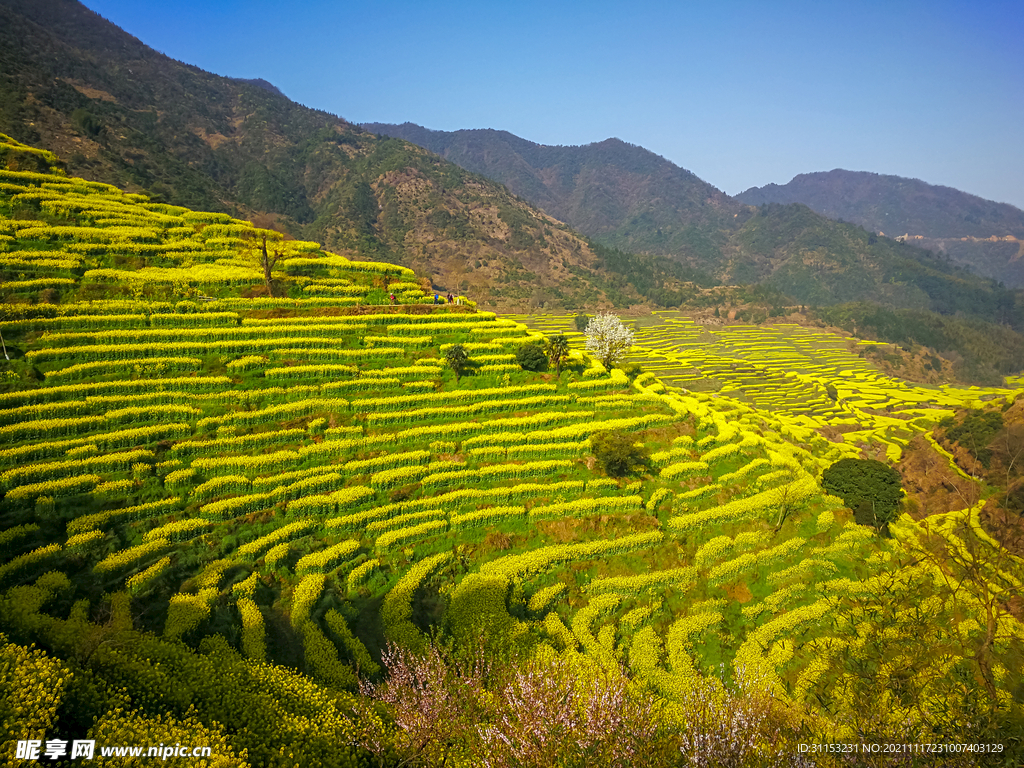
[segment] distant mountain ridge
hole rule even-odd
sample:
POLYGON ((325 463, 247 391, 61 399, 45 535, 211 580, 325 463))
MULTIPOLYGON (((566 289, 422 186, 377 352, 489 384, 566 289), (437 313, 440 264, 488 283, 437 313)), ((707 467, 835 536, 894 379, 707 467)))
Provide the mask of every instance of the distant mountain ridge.
POLYGON ((332 250, 370 259, 400 261, 448 289, 464 291, 487 306, 524 307, 528 304, 570 307, 640 304, 653 295, 677 296, 684 271, 677 263, 646 258, 628 263, 634 274, 619 273, 574 231, 490 181, 404 141, 378 138, 337 116, 294 103, 266 80, 221 77, 162 55, 74 0, 0 0, 0 132, 59 154, 74 175, 156 195, 171 203, 274 223, 298 237, 320 241, 332 250), (636 271, 643 272, 644 296, 636 289, 636 271))
POLYGON ((375 133, 411 141, 472 171, 505 184, 510 190, 601 243, 624 250, 670 256, 728 283, 764 283, 807 304, 867 300, 907 308, 964 311, 960 300, 976 290, 963 285, 974 279, 921 250, 902 246, 890 239, 873 237, 859 227, 836 222, 792 200, 758 209, 726 194, 682 168, 648 150, 614 139, 581 146, 545 146, 496 129, 435 131, 410 123, 399 125, 367 123, 361 126, 375 133))
POLYGON ((893 237, 905 234, 914 234, 934 238, 985 237, 1010 235, 1024 239, 1024 211, 1008 204, 990 201, 950 187, 929 184, 921 180, 882 174, 835 169, 827 172, 800 174, 784 185, 770 184, 749 189, 735 196, 737 200, 750 205, 769 203, 802 203, 831 218, 849 221, 893 237))
POLYGON ((1024 286, 1024 211, 1008 204, 990 201, 955 189, 897 176, 836 169, 832 171, 802 174, 783 185, 772 184, 751 188, 736 196, 737 200, 752 205, 801 203, 828 217, 851 222, 890 237, 904 237, 917 246, 948 254, 955 262, 972 266, 977 272, 1015 287, 1024 286))
POLYGON ((997 317, 1013 300, 989 283, 921 250, 827 218, 802 205, 750 207, 656 154, 614 138, 584 147, 543 147, 499 131, 472 131, 451 137, 443 151, 460 165, 405 140, 374 135, 332 114, 303 107, 262 84, 218 76, 161 55, 73 0, 0 0, 0 131, 20 141, 58 153, 75 175, 157 195, 169 202, 277 224, 293 234, 354 257, 398 262, 494 308, 557 307, 594 309, 652 303, 666 307, 704 298, 700 288, 719 282, 753 286, 774 305, 875 301, 892 307, 997 317), (533 195, 543 196, 548 212, 537 209, 533 195))
POLYGON ((582 146, 553 146, 537 144, 502 130, 487 129, 435 131, 410 123, 399 125, 364 123, 364 130, 413 142, 473 172, 501 182, 517 194, 589 236, 621 249, 679 256, 706 249, 705 233, 732 226, 734 218, 745 215, 745 207, 696 175, 643 148, 614 138, 582 146))

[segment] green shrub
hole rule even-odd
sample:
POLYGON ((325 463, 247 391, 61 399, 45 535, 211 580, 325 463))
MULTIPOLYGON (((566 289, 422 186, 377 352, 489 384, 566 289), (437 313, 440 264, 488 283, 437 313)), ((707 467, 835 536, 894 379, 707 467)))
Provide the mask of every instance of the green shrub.
POLYGON ((846 458, 836 462, 823 472, 821 484, 829 493, 841 497, 848 508, 854 511, 856 522, 883 530, 898 516, 899 503, 903 496, 900 475, 895 469, 882 462, 875 460, 846 458))
POLYGON ((516 361, 524 371, 542 371, 547 369, 548 361, 544 350, 539 344, 522 344, 516 352, 516 361))
POLYGON ((636 443, 634 435, 619 432, 601 431, 591 436, 590 441, 592 451, 599 465, 610 477, 622 477, 635 472, 641 472, 650 466, 650 457, 648 449, 644 446, 636 443))

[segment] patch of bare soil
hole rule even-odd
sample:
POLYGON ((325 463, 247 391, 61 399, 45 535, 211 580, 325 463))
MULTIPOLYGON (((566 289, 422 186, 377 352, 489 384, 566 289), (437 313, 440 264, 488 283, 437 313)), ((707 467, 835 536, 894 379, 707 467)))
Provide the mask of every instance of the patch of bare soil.
POLYGON ((740 582, 730 586, 725 589, 728 598, 742 604, 750 601, 753 596, 749 588, 745 582, 740 582))
POLYGON ((908 512, 916 519, 921 519, 929 515, 967 508, 974 505, 981 496, 981 488, 978 483, 965 479, 951 468, 946 458, 937 452, 922 435, 913 438, 904 450, 896 469, 901 473, 903 487, 907 494, 908 512))
MULTIPOLYGON (((992 498, 986 504, 979 516, 983 527, 990 536, 999 541, 1002 546, 1017 556, 1024 557, 1024 518, 1019 514, 1004 508, 999 502, 997 498, 992 498)), ((1024 605, 1024 596, 1020 600, 1024 605)))

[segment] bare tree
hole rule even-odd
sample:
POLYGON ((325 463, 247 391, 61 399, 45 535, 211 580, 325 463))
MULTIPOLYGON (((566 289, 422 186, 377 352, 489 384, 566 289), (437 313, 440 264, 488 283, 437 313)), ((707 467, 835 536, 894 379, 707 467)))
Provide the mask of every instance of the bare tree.
MULTIPOLYGON (((904 522, 894 527, 899 543, 880 571, 870 581, 873 591, 835 597, 836 607, 830 614, 839 642, 830 666, 839 671, 838 677, 824 676, 813 696, 828 715, 838 716, 845 707, 830 702, 856 701, 858 706, 847 712, 857 733, 866 738, 912 741, 933 734, 966 741, 997 741, 1014 715, 1005 706, 1007 670, 1020 669, 1014 639, 1017 635, 1014 601, 1024 580, 1024 563, 980 530, 975 510, 963 510, 951 526, 949 517, 940 523, 927 519, 908 528, 904 522), (894 706, 904 713, 898 718, 891 717, 894 706)), ((946 756, 948 764, 961 765, 953 756, 946 756)))
POLYGON ((284 238, 281 234, 272 230, 262 229, 254 229, 251 234, 247 234, 245 238, 249 241, 248 251, 250 255, 257 263, 258 268, 262 271, 265 285, 268 295, 273 298, 274 294, 272 271, 278 262, 283 256, 283 252, 274 247, 274 244, 282 242, 284 238), (268 249, 268 240, 272 244, 268 249))

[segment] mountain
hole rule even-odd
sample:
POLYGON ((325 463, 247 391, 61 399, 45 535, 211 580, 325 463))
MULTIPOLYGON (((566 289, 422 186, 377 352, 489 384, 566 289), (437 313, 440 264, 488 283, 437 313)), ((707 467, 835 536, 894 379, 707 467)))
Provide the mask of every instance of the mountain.
POLYGON ((361 127, 378 134, 404 139, 436 153, 466 169, 503 183, 512 191, 589 236, 620 249, 686 257, 721 257, 722 238, 714 234, 749 215, 745 207, 696 175, 643 148, 614 138, 583 146, 543 146, 500 130, 433 131, 411 123, 392 125, 368 122, 361 127))
POLYGON ((749 189, 735 197, 738 201, 752 205, 768 203, 801 203, 828 217, 851 222, 891 237, 904 237, 914 245, 948 254, 955 262, 970 266, 979 273, 1014 287, 1024 287, 1024 211, 1008 204, 989 201, 952 188, 896 176, 836 169, 831 171, 798 175, 785 185, 770 184, 749 189))
POLYGON ((378 136, 333 115, 291 102, 268 84, 217 76, 161 55, 73 0, 0 0, 0 132, 64 157, 71 174, 158 196, 168 203, 228 212, 354 257, 405 264, 444 288, 465 292, 485 306, 507 309, 531 307, 595 308, 638 304, 676 306, 685 301, 715 301, 701 290, 714 283, 765 284, 775 304, 878 301, 896 308, 1002 316, 1008 300, 991 285, 921 250, 831 220, 800 205, 755 208, 741 204, 690 173, 648 151, 614 139, 585 147, 541 147, 503 132, 470 132, 443 151, 464 160, 466 169, 404 139, 378 136), (504 178, 495 168, 513 169, 504 178), (470 156, 488 161, 472 166, 470 156))
POLYGON ((690 172, 645 149, 614 139, 583 146, 543 146, 499 130, 434 131, 409 123, 398 125, 370 123, 361 126, 375 133, 409 140, 476 173, 492 178, 597 241, 613 248, 670 256, 721 281, 736 284, 762 283, 804 304, 833 304, 851 301, 871 301, 902 309, 978 314, 986 318, 1005 317, 1014 299, 1001 294, 992 284, 923 249, 872 234, 855 225, 835 221, 794 200, 755 208, 727 195, 690 172))
MULTIPOLYGON (((65 160, 68 173, 153 195, 173 204, 224 212, 278 227, 302 239, 317 240, 335 252, 407 264, 447 289, 464 291, 487 306, 524 307, 528 304, 570 307, 628 305, 645 301, 629 276, 615 271, 575 232, 498 185, 405 141, 377 137, 334 115, 293 103, 267 81, 221 77, 163 56, 73 0, 0 0, 0 131, 20 141, 55 152, 65 160)), ((638 262, 647 294, 677 295, 686 273, 675 261, 648 259, 638 262)))

